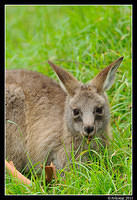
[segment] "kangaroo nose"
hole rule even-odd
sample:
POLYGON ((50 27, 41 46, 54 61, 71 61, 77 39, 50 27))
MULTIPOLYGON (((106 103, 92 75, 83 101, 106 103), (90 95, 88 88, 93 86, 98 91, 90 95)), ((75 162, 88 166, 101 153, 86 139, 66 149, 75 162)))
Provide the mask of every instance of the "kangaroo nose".
POLYGON ((84 127, 84 131, 88 134, 90 133, 94 130, 94 126, 86 126, 88 127, 84 127))

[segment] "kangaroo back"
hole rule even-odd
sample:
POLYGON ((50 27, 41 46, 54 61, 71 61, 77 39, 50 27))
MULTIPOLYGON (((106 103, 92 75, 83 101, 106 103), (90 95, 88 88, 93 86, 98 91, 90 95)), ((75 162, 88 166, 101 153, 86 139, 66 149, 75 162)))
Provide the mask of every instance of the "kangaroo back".
POLYGON ((56 82, 43 75, 39 73, 25 70, 10 70, 6 72, 6 156, 8 160, 12 160, 15 164, 18 169, 20 169, 27 164, 26 155, 28 151, 30 158, 36 162, 41 161, 43 154, 46 159, 46 155, 54 145, 54 142, 56 147, 56 139, 59 140, 60 132, 59 127, 63 120, 64 105, 65 97, 66 96, 64 92, 56 82))

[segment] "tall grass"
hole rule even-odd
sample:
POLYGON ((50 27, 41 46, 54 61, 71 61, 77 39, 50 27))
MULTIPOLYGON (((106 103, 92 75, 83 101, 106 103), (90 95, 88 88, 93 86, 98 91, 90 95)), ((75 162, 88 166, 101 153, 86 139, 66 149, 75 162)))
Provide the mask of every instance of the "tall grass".
MULTIPOLYGON (((47 63, 48 59, 62 66, 72 73, 77 79, 85 83, 93 78, 100 70, 120 56, 124 56, 124 60, 117 73, 115 83, 108 92, 109 99, 111 110, 111 122, 114 138, 110 146, 103 149, 98 153, 90 149, 88 150, 90 160, 87 164, 76 160, 72 151, 72 158, 71 165, 68 165, 69 170, 62 170, 65 174, 65 178, 61 176, 61 171, 57 171, 58 182, 53 181, 51 185, 46 186, 45 179, 45 173, 43 169, 41 177, 37 177, 33 169, 25 176, 31 176, 33 184, 30 188, 22 184, 17 184, 13 177, 6 173, 6 194, 132 194, 132 145, 131 122, 131 113, 132 99, 131 92, 132 86, 131 53, 131 20, 132 10, 131 6, 97 6, 6 6, 6 69, 12 69, 25 68, 29 70, 38 71, 56 80, 55 75, 47 63)), ((85 153, 82 151, 81 156, 85 153)))

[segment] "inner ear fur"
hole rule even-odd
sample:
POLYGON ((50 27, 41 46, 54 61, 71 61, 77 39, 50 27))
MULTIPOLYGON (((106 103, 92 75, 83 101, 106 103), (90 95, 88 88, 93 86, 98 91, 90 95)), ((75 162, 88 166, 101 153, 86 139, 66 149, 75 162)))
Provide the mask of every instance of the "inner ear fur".
POLYGON ((111 63, 110 65, 103 69, 100 73, 96 75, 94 79, 91 79, 93 80, 89 83, 92 85, 93 85, 97 88, 98 92, 99 92, 110 89, 110 88, 112 85, 114 81, 116 72, 118 67, 119 67, 124 57, 120 57, 120 58, 111 63))

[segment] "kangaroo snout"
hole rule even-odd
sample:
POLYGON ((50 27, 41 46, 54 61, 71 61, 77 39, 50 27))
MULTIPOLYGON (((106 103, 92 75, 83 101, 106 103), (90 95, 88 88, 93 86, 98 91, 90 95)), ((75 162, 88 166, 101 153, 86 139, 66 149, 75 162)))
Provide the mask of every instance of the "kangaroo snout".
POLYGON ((84 129, 84 131, 88 134, 92 133, 94 130, 94 126, 85 126, 84 129))
POLYGON ((84 126, 84 136, 87 137, 93 137, 95 133, 95 129, 94 125, 89 126, 88 124, 88 126, 84 126))

